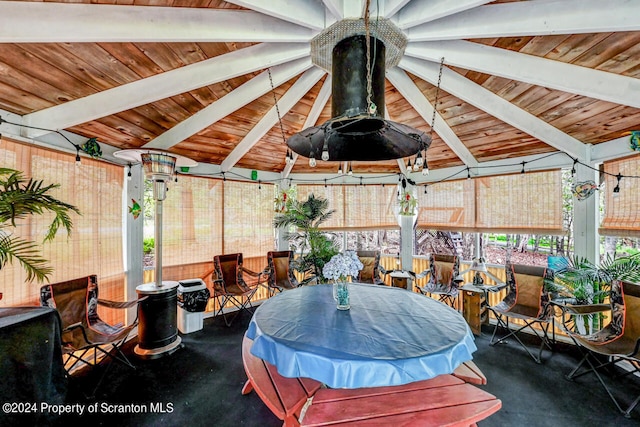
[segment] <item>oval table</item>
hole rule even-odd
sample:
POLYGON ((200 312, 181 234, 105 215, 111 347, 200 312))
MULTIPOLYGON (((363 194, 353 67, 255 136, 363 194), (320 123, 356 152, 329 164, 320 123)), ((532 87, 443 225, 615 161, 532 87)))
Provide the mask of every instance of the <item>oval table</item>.
POLYGON ((451 373, 461 364, 472 359, 472 353, 477 350, 472 333, 460 313, 442 303, 427 297, 398 288, 376 285, 350 283, 350 310, 337 310, 332 294, 332 285, 306 286, 283 292, 264 302, 255 312, 245 335, 252 340, 251 354, 274 365, 282 376, 290 378, 312 378, 332 388, 352 388, 400 385, 451 373))

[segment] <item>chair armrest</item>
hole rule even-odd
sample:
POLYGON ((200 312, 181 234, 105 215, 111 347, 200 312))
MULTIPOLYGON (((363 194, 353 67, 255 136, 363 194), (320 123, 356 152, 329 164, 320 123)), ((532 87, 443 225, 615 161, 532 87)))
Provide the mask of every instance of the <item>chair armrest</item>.
POLYGON ((612 310, 610 304, 590 304, 586 305, 564 304, 560 304, 551 302, 551 304, 561 309, 564 314, 577 315, 586 315, 604 312, 612 310))
POLYGON ((245 267, 241 267, 242 272, 245 273, 246 273, 251 276, 260 278, 261 274, 262 275, 266 273, 264 272, 268 270, 268 267, 263 270, 259 272, 255 272, 245 267))
POLYGON ((414 279, 417 280, 424 278, 430 275, 431 271, 428 269, 427 269, 416 275, 414 272, 414 279))
POLYGON ((141 302, 148 298, 148 296, 144 296, 135 300, 122 302, 108 300, 102 299, 98 299, 98 305, 104 306, 109 308, 122 309, 126 309, 135 306, 141 302))
POLYGON ((83 328, 82 322, 79 322, 69 325, 65 328, 64 328, 63 332, 69 331, 78 328, 83 328))

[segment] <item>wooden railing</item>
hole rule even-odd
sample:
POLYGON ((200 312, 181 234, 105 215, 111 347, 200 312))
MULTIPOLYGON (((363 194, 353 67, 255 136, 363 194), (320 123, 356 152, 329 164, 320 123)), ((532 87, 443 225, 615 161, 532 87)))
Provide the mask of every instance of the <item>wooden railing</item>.
MULTIPOLYGON (((163 279, 177 281, 192 278, 201 278, 212 292, 213 262, 207 262, 176 266, 163 267, 163 279)), ((262 271, 267 265, 266 256, 244 258, 244 266, 253 271, 262 271)), ((398 256, 386 256, 382 255, 380 264, 387 270, 399 269, 398 256)), ((420 273, 429 268, 429 260, 425 257, 413 257, 413 272, 420 273)), ((490 273, 504 281, 506 279, 504 265, 488 264, 487 268, 490 273)), ((259 303, 269 298, 265 279, 265 284, 259 288, 251 301, 259 303)), ((498 292, 488 294, 488 305, 497 305, 506 295, 506 289, 498 292)), ((213 297, 207 306, 205 316, 210 315, 218 309, 213 297)), ((144 277, 145 283, 152 282, 154 278, 154 270, 147 270, 144 277)), ((463 275, 463 284, 472 282, 474 273, 470 271, 463 275)), ((416 286, 425 286, 427 278, 423 278, 413 283, 413 291, 417 292, 416 286)), ((461 293, 454 308, 462 312, 463 299, 461 293)), ((470 266, 470 261, 461 261, 460 271, 467 270, 470 266)), ((565 335, 559 326, 561 322, 556 322, 555 333, 561 336, 565 335)), ((484 277, 487 284, 494 284, 492 280, 488 277, 484 277)), ((384 277, 386 284, 390 286, 390 277, 384 277)), ((512 319, 512 324, 522 324, 516 319, 512 319)), ((226 307, 232 310, 233 306, 229 303, 226 307)), ((490 321, 495 319, 491 316, 490 321)), ((303 277, 298 277, 300 281, 303 277)))

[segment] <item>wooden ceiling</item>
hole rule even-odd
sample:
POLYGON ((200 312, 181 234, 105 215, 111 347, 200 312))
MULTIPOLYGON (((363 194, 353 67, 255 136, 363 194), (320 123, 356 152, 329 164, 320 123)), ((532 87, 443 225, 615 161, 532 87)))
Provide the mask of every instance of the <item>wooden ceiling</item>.
MULTIPOLYGON (((119 149, 140 148, 162 149, 192 158, 222 172, 245 169, 288 174, 337 172, 338 163, 319 161, 314 169, 300 156, 292 167, 285 164, 285 139, 308 126, 320 125, 330 118, 330 76, 311 62, 310 40, 329 25, 345 17, 361 17, 366 0, 245 0, 228 2, 212 0, 104 0, 62 1, 0 1, 0 116, 31 127, 66 131, 119 149)), ((389 18, 409 39, 399 66, 387 69, 386 108, 389 118, 431 134, 432 107, 438 93, 433 141, 427 155, 431 170, 458 167, 478 168, 489 162, 562 151, 571 157, 587 161, 589 147, 625 137, 640 126, 640 22, 640 2, 617 0, 602 2, 598 0, 472 1, 379 0, 371 2, 370 17, 389 18), (445 57, 439 93, 437 87, 440 59, 445 57)), ((405 173, 403 160, 370 163, 354 162, 353 170, 362 173, 405 173)), ((35 139, 46 138, 46 131, 22 127, 21 136, 35 139)), ((6 135, 12 132, 5 122, 0 129, 6 135)))

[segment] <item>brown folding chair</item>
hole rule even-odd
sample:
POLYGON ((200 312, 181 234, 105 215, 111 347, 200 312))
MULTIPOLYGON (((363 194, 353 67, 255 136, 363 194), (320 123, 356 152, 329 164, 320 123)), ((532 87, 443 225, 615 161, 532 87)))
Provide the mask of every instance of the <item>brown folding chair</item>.
POLYGON ((252 312, 253 308, 251 300, 257 291, 259 284, 263 282, 262 275, 267 272, 264 270, 258 273, 243 267, 243 257, 241 253, 233 253, 235 254, 216 255, 214 258, 214 268, 217 278, 213 280, 213 297, 218 304, 218 309, 214 315, 222 314, 226 325, 231 326, 233 319, 243 311, 252 312), (229 301, 238 309, 231 319, 227 320, 227 314, 223 309, 229 301), (256 278, 250 287, 246 282, 244 278, 244 273, 256 278))
POLYGON ((494 314, 497 320, 490 342, 491 346, 503 342, 509 337, 513 336, 536 363, 541 363, 542 352, 545 347, 552 351, 551 342, 548 333, 550 325, 553 321, 553 311, 550 305, 550 293, 545 290, 545 281, 553 281, 553 271, 544 267, 520 265, 506 263, 505 268, 506 276, 507 294, 503 300, 494 306, 488 307, 494 314), (532 353, 517 334, 527 328, 530 329, 541 341, 537 356, 532 353), (511 331, 509 324, 510 318, 518 319, 525 324, 511 331), (496 340, 496 332, 501 326, 509 332, 504 336, 496 340), (540 328, 534 328, 536 324, 540 328))
POLYGON ((429 257, 429 269, 419 274, 415 275, 414 280, 418 280, 424 277, 428 276, 428 280, 425 286, 418 286, 417 288, 420 293, 424 295, 437 295, 439 300, 447 304, 452 307, 455 307, 456 302, 459 292, 459 279, 460 261, 458 256, 437 254, 432 253, 429 257))
POLYGON ((361 250, 356 252, 359 259, 363 265, 363 267, 356 280, 361 283, 367 283, 379 285, 385 285, 384 281, 380 277, 380 273, 387 274, 387 272, 380 264, 380 251, 367 251, 361 250))
POLYGON ((271 251, 267 253, 268 269, 268 274, 267 281, 269 288, 269 296, 273 296, 276 292, 280 292, 300 286, 299 282, 295 276, 292 264, 294 257, 293 251, 271 251))
POLYGON ((120 302, 98 299, 98 288, 96 274, 67 281, 42 286, 40 290, 40 305, 55 308, 59 312, 62 322, 62 346, 65 370, 69 373, 80 363, 89 366, 94 367, 104 362, 105 368, 101 376, 89 397, 93 398, 113 361, 117 360, 135 370, 135 367, 122 352, 121 348, 132 330, 138 323, 137 315, 133 323, 129 325, 109 325, 98 316, 97 305, 118 309, 126 309, 135 306, 147 297, 127 302, 120 302))
POLYGON ((640 370, 640 285, 616 280, 611 283, 610 298, 610 304, 566 305, 556 305, 563 310, 563 328, 583 353, 583 357, 576 367, 566 377, 572 380, 585 374, 593 372, 617 408, 627 417, 640 401, 639 395, 625 410, 621 405, 603 379, 600 373, 607 369, 613 368, 618 363, 627 361, 633 369, 619 371, 614 378, 619 377, 621 371, 623 376, 635 373, 640 370), (585 334, 578 333, 575 326, 575 320, 598 316, 604 313, 608 313, 609 323, 596 332, 585 334))

